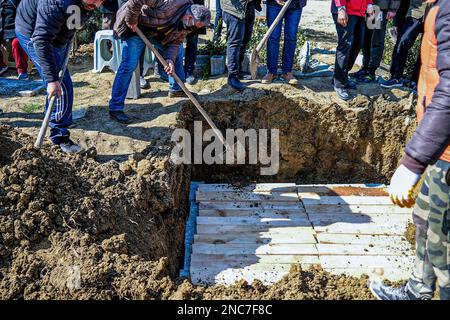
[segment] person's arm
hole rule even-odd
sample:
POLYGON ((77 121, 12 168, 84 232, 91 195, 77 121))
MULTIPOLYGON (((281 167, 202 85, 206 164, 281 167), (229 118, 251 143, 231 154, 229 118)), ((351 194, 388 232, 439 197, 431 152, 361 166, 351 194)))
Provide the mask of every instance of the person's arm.
POLYGON ((184 38, 178 38, 165 45, 165 49, 163 53, 163 55, 164 59, 169 60, 173 61, 172 62, 176 61, 177 55, 178 57, 178 52, 180 47, 183 43, 184 42, 184 38))
POLYGON ((37 17, 34 31, 32 37, 34 48, 40 64, 42 72, 47 82, 55 82, 59 80, 59 69, 55 61, 55 58, 53 52, 53 41, 57 36, 66 22, 66 13, 63 7, 52 1, 39 0, 37 11, 37 17))
POLYGON ((423 117, 417 129, 409 143, 407 144, 402 162, 407 168, 416 173, 421 174, 424 172, 427 165, 432 164, 440 157, 450 142, 450 25, 448 22, 450 18, 450 13, 443 16, 439 13, 436 22, 436 30, 438 48, 436 65, 440 76, 440 80, 433 95, 431 103, 427 107, 423 117))
POLYGON ((158 0, 129 0, 126 6, 125 20, 126 24, 132 28, 138 24, 140 14, 143 7, 144 6, 148 7, 149 8, 156 7, 158 2, 158 0))

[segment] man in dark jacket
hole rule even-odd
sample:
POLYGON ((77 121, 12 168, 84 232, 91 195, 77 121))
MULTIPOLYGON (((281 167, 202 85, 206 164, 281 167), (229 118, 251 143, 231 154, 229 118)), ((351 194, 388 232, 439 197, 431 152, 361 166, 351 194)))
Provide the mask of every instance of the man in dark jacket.
POLYGON ((373 3, 376 9, 376 16, 373 22, 366 25, 363 48, 363 64, 361 69, 357 72, 353 74, 349 76, 357 79, 357 80, 368 83, 376 81, 376 77, 375 73, 379 66, 380 66, 384 51, 387 22, 395 17, 397 11, 400 6, 400 0, 374 0, 373 3))
POLYGON ((423 28, 426 10, 427 8, 426 0, 411 0, 404 24, 400 32, 395 46, 393 52, 390 70, 390 78, 387 80, 381 80, 380 85, 385 88, 391 88, 404 86, 402 80, 409 52, 414 45, 418 36, 423 32, 423 28))
POLYGON ((399 167, 392 178, 389 192, 393 203, 403 207, 411 207, 414 202, 412 191, 422 175, 425 173, 424 181, 413 211, 413 219, 416 226, 416 259, 412 274, 406 286, 394 288, 378 282, 372 282, 370 288, 376 297, 383 300, 432 299, 438 284, 440 300, 450 300, 450 140, 450 12, 450 0, 429 0, 435 3, 426 18, 424 35, 422 43, 422 63, 418 87, 418 96, 417 113, 419 124, 416 131, 406 147, 404 156, 399 167))
POLYGON ((255 16, 255 10, 261 11, 261 0, 221 0, 221 5, 223 20, 227 26, 227 56, 228 78, 228 84, 233 88, 239 91, 244 90, 244 85, 240 82, 239 78, 241 75, 241 68, 247 46, 251 38, 255 16))
MULTIPOLYGON (((21 47, 16 37, 14 28, 15 22, 16 10, 21 0, 0 0, 0 45, 5 43, 7 51, 11 48, 11 52, 15 62, 19 80, 23 80, 28 79, 27 69, 28 67, 28 57, 24 50, 21 47)), ((1 49, 0 52, 0 75, 7 71, 8 67, 3 62, 4 58, 1 49)))
POLYGON ((68 127, 72 124, 73 86, 69 71, 65 72, 62 80, 59 76, 70 50, 72 40, 77 29, 81 27, 88 17, 88 13, 101 5, 103 0, 22 0, 18 8, 15 23, 15 29, 17 37, 22 47, 33 62, 47 87, 47 98, 45 109, 46 110, 51 96, 58 96, 50 120, 50 139, 54 144, 59 145, 64 152, 75 153, 82 149, 70 140, 68 127))
POLYGON ((133 72, 136 68, 140 56, 145 48, 145 43, 134 32, 138 24, 141 30, 162 54, 169 66, 164 70, 169 76, 169 97, 180 97, 185 95, 172 76, 175 72, 184 82, 183 58, 183 43, 185 38, 189 33, 210 25, 211 13, 206 7, 199 5, 193 5, 191 0, 130 0, 120 8, 117 14, 117 19, 114 30, 121 39, 122 51, 122 61, 115 78, 112 90, 112 97, 109 104, 110 116, 119 122, 126 123, 130 121, 129 117, 123 112, 125 99, 133 72))

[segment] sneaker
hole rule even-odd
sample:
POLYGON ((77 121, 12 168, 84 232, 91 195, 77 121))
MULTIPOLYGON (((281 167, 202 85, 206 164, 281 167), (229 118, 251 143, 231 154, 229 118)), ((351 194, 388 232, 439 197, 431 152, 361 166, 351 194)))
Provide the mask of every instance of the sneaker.
POLYGON ((275 75, 271 73, 268 72, 263 78, 262 77, 261 83, 266 84, 271 84, 275 78, 275 75))
POLYGON ((81 146, 73 142, 72 140, 68 139, 67 142, 60 143, 59 145, 62 151, 66 153, 80 153, 82 150, 81 146))
POLYGON ((346 88, 342 88, 334 87, 334 89, 338 97, 343 100, 346 101, 350 99, 350 96, 346 88))
POLYGON ((349 79, 346 85, 345 86, 346 89, 350 89, 353 90, 357 89, 357 85, 355 81, 349 79))
POLYGON ((367 83, 372 83, 376 81, 376 75, 372 73, 368 72, 367 73, 364 77, 358 79, 362 82, 367 83))
POLYGON ((140 76, 140 88, 143 89, 149 89, 150 87, 150 85, 148 81, 142 76, 140 76))
POLYGON ((130 122, 130 118, 122 111, 109 111, 109 113, 110 117, 120 123, 128 123, 130 122))
POLYGON ((0 67, 0 75, 4 74, 8 69, 8 67, 6 66, 4 67, 0 67))
POLYGON ((388 88, 401 87, 403 86, 403 83, 398 79, 392 78, 388 80, 380 79, 380 86, 384 88, 388 88))
POLYGON ((406 286, 397 287, 393 287, 386 285, 380 281, 370 281, 369 288, 373 295, 379 300, 419 300, 413 293, 408 290, 406 286))
POLYGON ((227 82, 229 86, 230 86, 234 89, 238 91, 242 91, 246 88, 245 87, 242 83, 238 78, 237 76, 231 75, 230 77, 229 75, 227 82))
POLYGON ((170 98, 178 98, 187 97, 187 96, 183 90, 180 90, 176 91, 169 91, 168 96, 170 98))
POLYGON ((187 84, 192 85, 196 82, 197 79, 193 76, 195 75, 191 75, 191 74, 187 76, 186 81, 187 84))
POLYGON ((293 85, 297 85, 298 84, 298 80, 296 79, 292 73, 293 72, 289 72, 283 75, 282 74, 282 78, 286 81, 286 83, 293 85))
POLYGON ((22 74, 21 72, 18 76, 18 80, 29 80, 29 78, 28 73, 24 72, 22 74))
POLYGON ((349 73, 349 77, 351 78, 358 79, 365 77, 367 74, 368 73, 366 69, 362 69, 354 73, 349 73))

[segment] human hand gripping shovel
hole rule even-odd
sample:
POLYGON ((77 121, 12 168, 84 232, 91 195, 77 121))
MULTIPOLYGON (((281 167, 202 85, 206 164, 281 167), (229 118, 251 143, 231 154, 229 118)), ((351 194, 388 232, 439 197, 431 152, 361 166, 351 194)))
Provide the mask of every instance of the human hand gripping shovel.
MULTIPOLYGON (((183 82, 175 72, 171 75, 174 79, 191 101, 207 122, 214 132, 216 136, 225 147, 228 150, 234 150, 234 146, 230 146, 226 142, 223 135, 198 101, 194 96, 187 88, 183 82)), ((162 64, 164 68, 168 67, 168 63, 161 55, 137 26, 135 26, 134 30, 136 33, 146 45, 154 54, 158 61, 162 64)))
POLYGON ((259 53, 278 24, 283 17, 289 6, 292 1, 293 0, 288 0, 283 6, 281 10, 272 24, 266 33, 263 38, 256 47, 252 51, 250 61, 250 71, 252 79, 256 79, 257 77, 257 70, 260 60, 259 53))
MULTIPOLYGON (((55 102, 57 98, 54 94, 50 98, 50 100, 46 113, 36 140, 34 146, 34 147, 38 149, 42 147, 43 141, 45 137, 49 123, 50 119, 54 106, 55 102)), ((73 44, 71 44, 68 49, 64 63, 59 73, 59 82, 60 84, 63 80, 65 72, 66 72, 72 45, 73 44)))

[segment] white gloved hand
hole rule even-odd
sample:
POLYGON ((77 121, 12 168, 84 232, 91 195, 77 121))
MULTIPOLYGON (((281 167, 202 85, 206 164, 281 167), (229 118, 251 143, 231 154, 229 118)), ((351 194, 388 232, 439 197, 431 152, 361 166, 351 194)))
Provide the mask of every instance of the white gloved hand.
POLYGON ((392 202, 396 205, 398 205, 403 208, 404 207, 411 208, 414 204, 415 200, 413 197, 413 189, 420 179, 420 175, 413 172, 403 165, 400 165, 395 172, 391 180, 391 183, 389 187, 389 194, 392 202))

